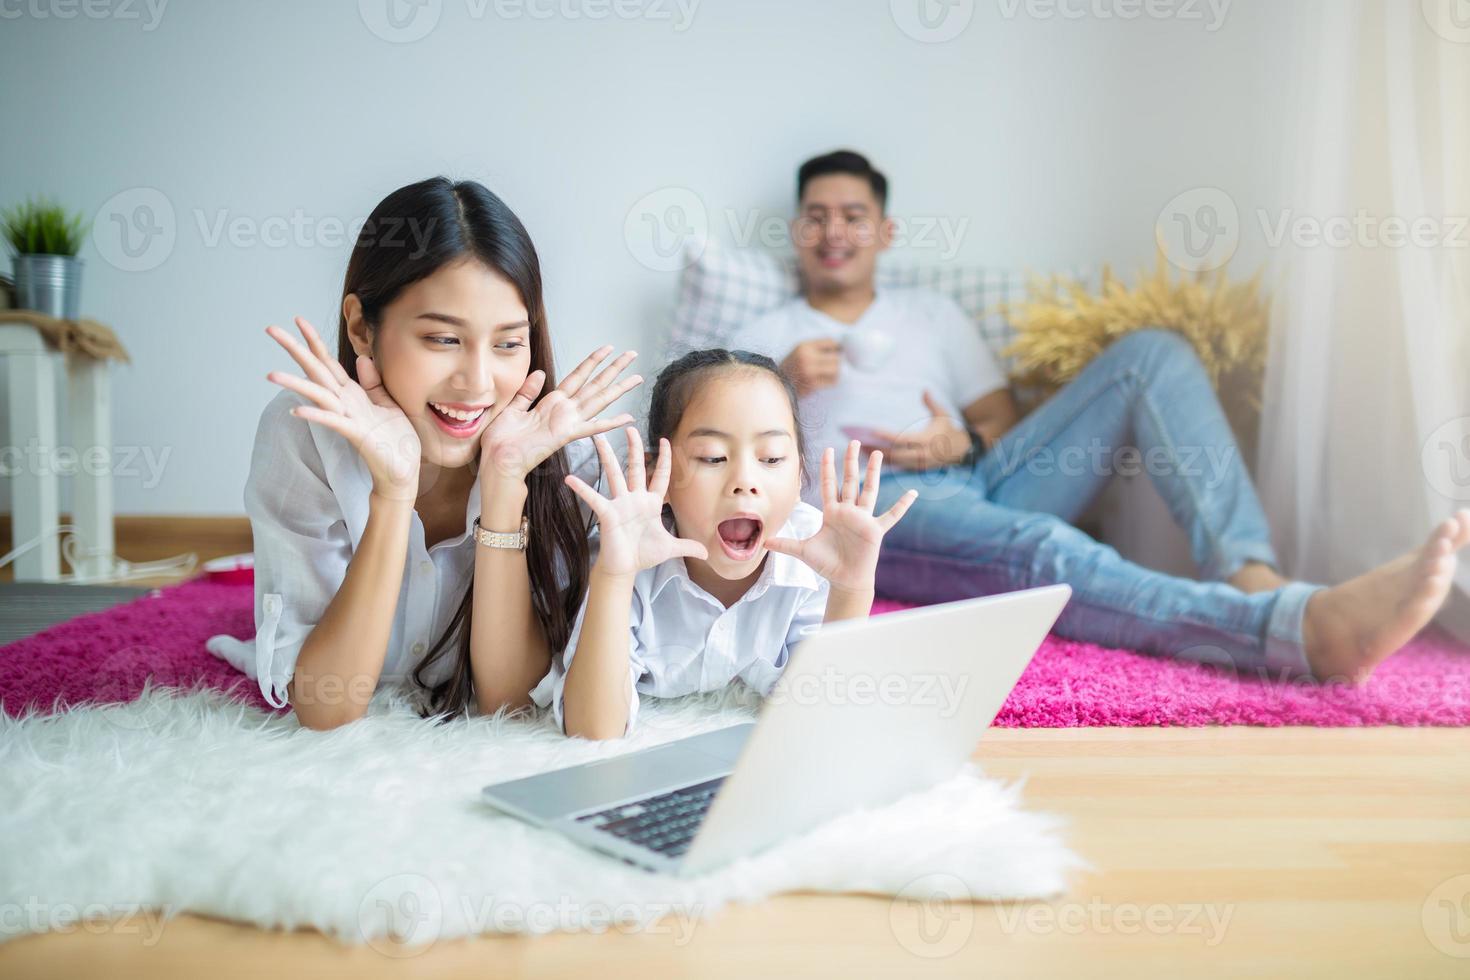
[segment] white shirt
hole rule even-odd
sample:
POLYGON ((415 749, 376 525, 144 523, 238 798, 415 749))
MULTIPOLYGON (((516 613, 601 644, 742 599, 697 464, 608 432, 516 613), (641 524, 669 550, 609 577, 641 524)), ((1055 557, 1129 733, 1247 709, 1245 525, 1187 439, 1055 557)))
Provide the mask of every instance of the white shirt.
POLYGON ((728 346, 765 354, 780 362, 799 344, 816 339, 834 339, 844 344, 844 358, 836 385, 809 393, 801 400, 802 420, 807 436, 809 483, 805 497, 810 503, 820 504, 820 481, 815 478, 822 451, 829 446, 838 449, 838 466, 849 437, 843 427, 882 428, 900 432, 924 427, 932 416, 921 396, 928 389, 958 422, 965 406, 1007 384, 1004 374, 966 314, 946 295, 919 289, 884 289, 855 324, 848 325, 812 308, 799 297, 737 330, 728 346))
MULTIPOLYGON (((206 648, 247 675, 256 676, 263 696, 275 707, 287 707, 287 690, 302 646, 339 589, 367 524, 372 477, 360 454, 341 435, 288 414, 293 407, 308 403, 302 396, 283 390, 264 408, 258 427, 243 499, 253 533, 256 637, 246 641, 223 635, 210 637, 206 648)), ((412 671, 447 628, 473 579, 476 544, 470 530, 482 507, 477 479, 468 496, 463 533, 426 547, 425 528, 417 512, 412 514, 405 565, 380 682, 412 684, 412 671)), ((568 445, 568 466, 592 484, 597 478, 597 460, 589 439, 568 445)), ((431 686, 448 678, 455 667, 456 653, 444 654, 423 676, 431 686)))
MULTIPOLYGON (((829 584, 799 559, 769 551, 761 572, 746 594, 729 608, 690 579, 685 561, 679 557, 640 572, 635 578, 630 615, 628 713, 625 735, 632 731, 641 694, 663 698, 719 689, 738 678, 763 695, 768 696, 784 668, 794 645, 820 626, 825 616, 829 584)), ((552 668, 530 695, 539 707, 551 706, 558 727, 565 731, 563 696, 566 676, 579 639, 587 609, 584 600, 566 650, 553 658, 552 668)), ((821 528, 822 513, 800 501, 776 537, 809 538, 821 528)))

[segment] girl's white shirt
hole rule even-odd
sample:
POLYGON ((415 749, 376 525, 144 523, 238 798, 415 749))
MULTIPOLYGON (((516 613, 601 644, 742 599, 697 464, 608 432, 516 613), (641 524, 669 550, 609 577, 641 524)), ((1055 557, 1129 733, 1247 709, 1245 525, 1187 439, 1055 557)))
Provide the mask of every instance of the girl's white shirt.
MULTIPOLYGON (((764 696, 770 694, 796 643, 822 625, 830 584, 807 565, 785 554, 768 552, 760 575, 743 597, 728 608, 690 578, 684 558, 677 558, 640 572, 635 578, 630 617, 627 733, 632 732, 641 694, 662 698, 720 689, 737 678, 764 696)), ((563 700, 566 673, 574 656, 587 610, 585 599, 565 650, 553 656, 551 669, 530 695, 539 707, 551 706, 557 726, 565 732, 563 700)), ((776 536, 803 539, 813 536, 822 526, 822 511, 800 501, 776 536)), ((597 551, 597 534, 594 528, 591 550, 597 551)))
MULTIPOLYGON (((275 707, 287 707, 287 692, 302 645, 338 591, 367 524, 372 477, 355 447, 333 431, 289 415, 291 408, 308 403, 298 394, 281 390, 262 411, 243 498, 253 533, 256 637, 246 641, 222 634, 208 639, 206 649, 258 681, 263 696, 275 707)), ((470 530, 481 509, 478 477, 468 496, 464 532, 426 548, 425 527, 416 511, 412 515, 403 577, 379 683, 411 684, 413 670, 451 622, 473 577, 476 545, 470 530)), ((592 442, 584 438, 567 446, 568 469, 596 487, 600 470, 592 442)), ((430 686, 450 677, 458 655, 451 650, 425 672, 424 681, 430 686)), ((589 513, 578 500, 584 523, 589 513)))

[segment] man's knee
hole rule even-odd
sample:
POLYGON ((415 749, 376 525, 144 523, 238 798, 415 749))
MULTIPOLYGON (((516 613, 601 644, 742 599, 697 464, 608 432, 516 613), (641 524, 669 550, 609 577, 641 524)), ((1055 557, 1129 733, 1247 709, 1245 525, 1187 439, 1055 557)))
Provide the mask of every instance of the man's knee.
POLYGON ((1197 362, 1198 358, 1193 345, 1179 333, 1165 328, 1151 327, 1133 331, 1121 337, 1111 345, 1110 352, 1127 357, 1139 363, 1156 362, 1169 362, 1181 360, 1197 362))

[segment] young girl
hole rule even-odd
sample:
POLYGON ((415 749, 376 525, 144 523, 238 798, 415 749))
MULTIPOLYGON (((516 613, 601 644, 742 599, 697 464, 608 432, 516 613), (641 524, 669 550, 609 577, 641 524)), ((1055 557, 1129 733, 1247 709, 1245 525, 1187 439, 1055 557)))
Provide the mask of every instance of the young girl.
POLYGON ((299 364, 306 377, 272 371, 267 378, 285 389, 265 408, 259 425, 244 499, 254 535, 257 634, 252 642, 214 636, 208 648, 259 681, 263 695, 276 707, 291 703, 304 727, 330 729, 361 716, 380 681, 409 677, 427 692, 428 708, 441 716, 529 704, 528 692, 550 667, 550 651, 563 648, 585 588, 588 562, 585 522, 562 483, 569 469, 563 446, 629 422, 630 415, 602 420, 596 414, 642 380, 617 378, 636 355, 629 351, 595 373, 613 349, 601 347, 556 385, 537 255, 525 228, 504 203, 480 184, 435 178, 395 190, 374 209, 355 244, 345 278, 335 359, 307 321, 297 318, 304 345, 273 325, 266 331, 299 364))
POLYGON ((736 678, 769 695, 795 643, 821 623, 867 616, 872 603, 875 568, 883 535, 905 514, 918 492, 908 491, 883 516, 873 516, 882 453, 871 453, 865 484, 858 490, 858 442, 847 448, 842 486, 837 488, 832 448, 822 455, 822 511, 801 502, 803 445, 795 391, 770 358, 739 351, 696 351, 669 365, 655 382, 648 429, 659 450, 651 480, 645 482, 645 453, 637 430, 629 427, 626 480, 605 437, 595 439, 612 494, 605 498, 574 474, 565 480, 597 516, 600 547, 588 594, 565 652, 531 695, 540 706, 552 705, 557 724, 570 734, 596 739, 622 736, 632 729, 641 692, 660 698, 716 689, 736 678), (665 504, 672 513, 671 527, 664 520, 665 504))

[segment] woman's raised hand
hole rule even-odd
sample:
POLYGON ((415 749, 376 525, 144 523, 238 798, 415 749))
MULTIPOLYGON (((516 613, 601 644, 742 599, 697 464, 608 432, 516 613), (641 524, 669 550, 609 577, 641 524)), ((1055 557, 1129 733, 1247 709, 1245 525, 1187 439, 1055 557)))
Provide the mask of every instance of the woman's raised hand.
POLYGON ((860 443, 855 440, 849 443, 845 459, 843 483, 839 491, 836 485, 834 449, 826 448, 822 460, 821 484, 823 503, 823 523, 817 534, 805 539, 776 538, 765 541, 769 550, 789 555, 802 561, 836 587, 852 592, 865 592, 873 590, 878 556, 883 536, 900 520, 918 496, 917 490, 909 490, 880 517, 873 514, 879 488, 882 453, 874 450, 869 457, 866 480, 859 493, 858 468, 860 443))
POLYGON ((292 414, 340 434, 357 450, 367 465, 373 480, 374 491, 387 498, 412 501, 417 496, 421 451, 420 439, 406 415, 389 395, 370 356, 359 356, 356 363, 358 379, 355 383, 328 350, 314 328, 302 316, 294 319, 307 346, 303 346, 275 324, 267 327, 266 332, 289 353, 306 374, 305 378, 278 371, 269 372, 266 379, 306 398, 314 404, 292 408, 292 414))
POLYGON ((607 439, 601 433, 593 437, 612 495, 606 498, 575 475, 567 475, 566 484, 585 501, 598 518, 600 538, 597 570, 606 575, 631 575, 675 557, 709 558, 706 547, 698 542, 675 537, 662 523, 663 500, 670 480, 671 460, 668 439, 661 439, 652 479, 646 482, 643 444, 636 428, 627 427, 628 457, 625 479, 607 439))
POLYGON ((617 377, 637 356, 635 351, 625 352, 593 377, 593 372, 615 349, 610 344, 593 352, 553 390, 539 398, 546 379, 545 371, 533 371, 508 405, 487 425, 481 436, 481 479, 495 476, 522 481, 537 465, 572 441, 608 431, 633 421, 627 412, 609 420, 596 417, 601 410, 644 381, 638 374, 619 381, 617 377))

